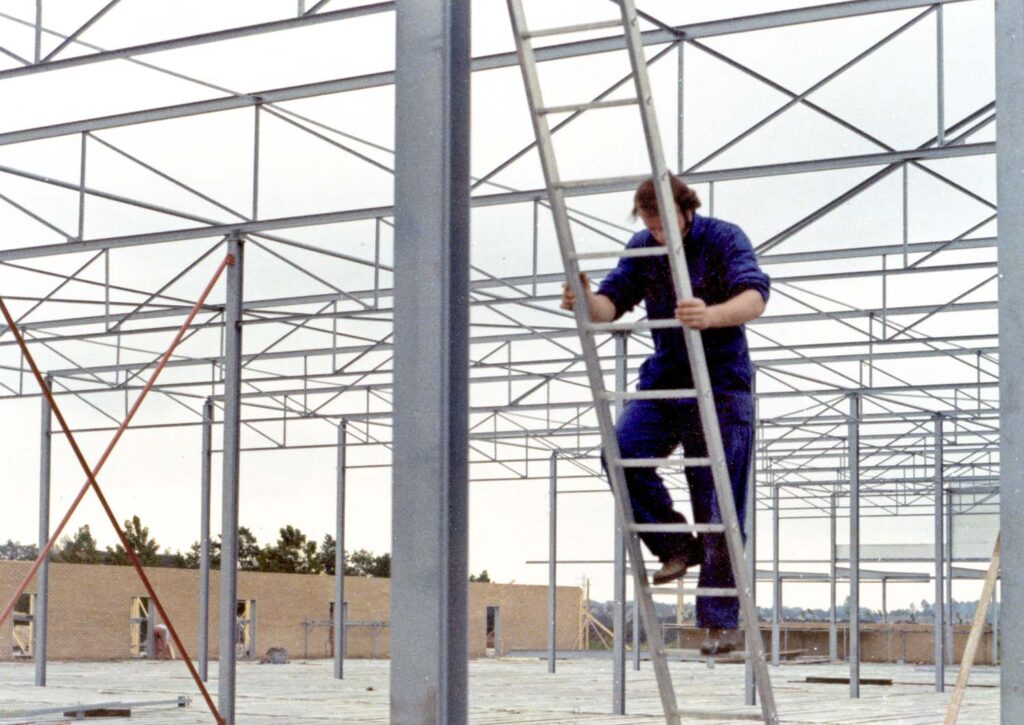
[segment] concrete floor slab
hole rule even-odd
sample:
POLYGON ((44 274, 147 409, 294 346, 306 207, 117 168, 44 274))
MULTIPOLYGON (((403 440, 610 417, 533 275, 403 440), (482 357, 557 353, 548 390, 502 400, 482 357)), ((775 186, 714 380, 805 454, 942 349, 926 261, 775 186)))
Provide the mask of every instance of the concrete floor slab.
MULTIPOLYGON (((478 724, 598 723, 606 725, 662 721, 656 684, 649 664, 627 672, 628 716, 611 716, 611 659, 578 658, 559 660, 556 673, 548 674, 544 660, 533 658, 474 659, 470 666, 470 721, 478 724)), ((329 660, 298 661, 283 666, 239 662, 237 682, 237 720, 240 725, 273 725, 311 723, 384 723, 388 722, 389 664, 387 660, 347 660, 344 681, 334 681, 329 660)), ((0 723, 25 722, 25 718, 9 718, 18 711, 82 703, 166 700, 183 694, 192 698, 189 708, 136 708, 131 718, 102 722, 147 723, 212 723, 212 718, 181 662, 122 661, 101 663, 50 663, 47 688, 34 688, 32 663, 0 663, 0 723)), ((932 669, 908 665, 862 664, 862 677, 892 679, 892 686, 862 686, 860 700, 849 700, 847 684, 807 684, 806 677, 846 677, 849 665, 796 663, 770 669, 782 722, 810 725, 827 723, 924 725, 942 721, 957 671, 949 667, 950 686, 945 694, 934 693, 932 669)), ((673 662, 671 666, 681 707, 721 711, 725 717, 702 722, 740 722, 726 713, 750 713, 742 706, 743 666, 722 664, 710 669, 705 663, 673 662)), ((998 668, 975 667, 959 722, 974 724, 999 722, 998 668)), ((53 716, 29 721, 55 722, 53 716)), ((210 690, 216 692, 216 678, 211 678, 210 690)))

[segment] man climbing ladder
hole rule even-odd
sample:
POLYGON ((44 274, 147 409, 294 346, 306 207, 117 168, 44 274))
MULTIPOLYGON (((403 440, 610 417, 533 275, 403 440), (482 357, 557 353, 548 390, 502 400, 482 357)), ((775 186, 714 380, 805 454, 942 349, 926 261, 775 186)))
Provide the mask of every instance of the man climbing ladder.
MULTIPOLYGON (((521 0, 507 0, 556 235, 569 286, 564 302, 573 307, 617 515, 634 578, 636 598, 647 633, 650 656, 666 721, 670 725, 708 716, 727 720, 733 715, 678 707, 639 536, 664 561, 656 580, 669 581, 683 575, 690 564, 701 563, 703 582, 734 582, 733 586, 698 586, 704 622, 710 630, 704 650, 717 654, 736 647, 741 641, 736 628, 739 619, 746 633, 745 649, 765 723, 779 723, 743 549, 743 533, 736 505, 743 505, 753 419, 751 371, 741 324, 762 314, 769 282, 757 267, 749 242, 735 226, 696 216, 697 198, 669 172, 664 158, 634 0, 616 0, 621 18, 536 30, 528 29, 521 0), (638 191, 634 206, 647 227, 626 249, 581 253, 576 250, 565 198, 582 185, 618 188, 623 179, 563 180, 559 172, 549 119, 550 114, 594 112, 635 104, 640 112, 652 176, 638 191), (636 97, 547 106, 544 102, 532 39, 609 28, 622 28, 636 97), (608 391, 596 340, 599 334, 649 328, 655 336, 657 350, 641 371, 644 390, 608 391), (694 489, 695 517, 714 523, 686 523, 676 511, 654 469, 683 466, 694 489), (582 260, 619 258, 619 266, 594 295, 579 267, 582 260), (645 298, 649 320, 624 323, 611 321, 645 298), (628 402, 617 435, 611 412, 612 401, 628 402), (708 552, 699 555, 694 533, 703 536, 708 552), (682 442, 685 458, 664 457, 682 442), (716 405, 716 391, 722 391, 722 405, 716 405), (721 423, 727 424, 724 442, 721 423), (699 467, 704 474, 689 475, 699 467)), ((754 714, 747 712, 734 715, 746 720, 754 714)))
MULTIPOLYGON (((702 333, 737 516, 743 522, 748 473, 754 431, 753 374, 743 324, 763 314, 769 291, 769 279, 759 268, 749 240, 737 226, 695 214, 701 203, 695 192, 673 175, 670 181, 694 297, 677 301, 666 255, 623 257, 594 293, 583 276, 590 319, 596 322, 612 322, 643 300, 649 319, 673 319, 702 333)), ((681 444, 687 457, 706 458, 707 450, 695 399, 636 399, 628 401, 615 427, 621 456, 632 459, 665 459, 681 444)), ((688 568, 700 566, 700 588, 733 588, 734 584, 724 537, 721 533, 675 533, 640 532, 641 539, 663 565, 652 577, 654 584, 663 584, 685 576, 688 568)), ((653 329, 655 351, 641 366, 638 390, 692 389, 694 384, 683 337, 677 329, 653 329)), ((683 523, 687 519, 674 509, 672 499, 656 469, 633 467, 624 470, 635 521, 641 524, 683 523)), ((738 630, 739 601, 734 597, 702 596, 697 599, 697 624, 707 630, 701 650, 706 655, 724 654, 742 646, 738 630)), ((626 249, 642 249, 666 244, 652 179, 637 187, 632 211, 647 227, 633 236, 626 249)), ((722 523, 709 467, 685 468, 696 523, 722 523)), ((565 283, 561 307, 573 310, 576 295, 565 283)))

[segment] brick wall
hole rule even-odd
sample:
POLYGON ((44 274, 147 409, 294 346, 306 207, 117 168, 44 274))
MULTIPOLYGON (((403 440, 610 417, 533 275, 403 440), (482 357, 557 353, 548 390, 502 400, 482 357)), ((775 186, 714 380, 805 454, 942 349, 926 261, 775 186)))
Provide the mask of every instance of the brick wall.
MULTIPOLYGON (((121 659, 129 657, 131 597, 147 595, 133 568, 102 565, 78 565, 54 563, 50 567, 50 593, 48 655, 52 660, 88 660, 121 659)), ((331 629, 326 626, 305 627, 306 620, 323 622, 330 619, 329 606, 334 597, 334 579, 328 576, 239 572, 238 598, 255 600, 256 653, 264 653, 271 646, 285 647, 292 657, 330 657, 331 629)), ((469 644, 471 656, 484 656, 486 644, 486 608, 493 605, 500 608, 503 651, 546 648, 547 626, 547 588, 543 586, 473 583, 469 585, 469 644)), ((195 658, 199 631, 199 578, 197 570, 146 568, 147 573, 188 652, 195 658)), ((345 577, 345 595, 350 623, 389 620, 389 579, 345 577)), ((558 648, 572 649, 577 631, 579 588, 559 587, 557 591, 558 648)), ((387 656, 389 646, 388 627, 354 626, 349 628, 348 655, 352 657, 387 656)), ((29 567, 29 562, 0 562, 0 599, 6 602, 29 567)), ((209 624, 210 657, 218 656, 219 571, 211 571, 209 624)), ((0 659, 10 659, 12 636, 9 622, 0 627, 0 659)), ((36 592, 34 581, 27 591, 36 592)))

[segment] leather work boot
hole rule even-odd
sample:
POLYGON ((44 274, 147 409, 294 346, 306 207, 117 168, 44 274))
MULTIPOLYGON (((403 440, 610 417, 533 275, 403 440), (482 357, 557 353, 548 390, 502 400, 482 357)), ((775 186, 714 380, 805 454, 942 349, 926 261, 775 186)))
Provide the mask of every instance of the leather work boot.
POLYGON ((662 563, 661 568, 654 573, 652 579, 654 585, 662 585, 681 578, 686 574, 689 563, 689 556, 686 552, 662 563))
POLYGON ((701 645, 700 651, 702 655, 708 655, 712 656, 726 654, 743 648, 743 635, 739 629, 727 629, 709 628, 701 645))
POLYGON ((684 552, 662 563, 661 568, 652 575, 653 585, 662 585, 683 577, 687 572, 688 568, 700 566, 704 551, 696 537, 689 537, 684 552))

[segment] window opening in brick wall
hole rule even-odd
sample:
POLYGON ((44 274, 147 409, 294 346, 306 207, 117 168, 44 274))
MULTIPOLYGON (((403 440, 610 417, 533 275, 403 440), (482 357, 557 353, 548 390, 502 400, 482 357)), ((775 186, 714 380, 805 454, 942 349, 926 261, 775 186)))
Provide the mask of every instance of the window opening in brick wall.
POLYGON ((236 658, 254 658, 256 651, 256 601, 251 599, 242 599, 237 601, 236 610, 236 658))
POLYGON ((19 598, 13 613, 12 642, 12 656, 17 659, 31 659, 33 655, 34 629, 34 618, 36 594, 24 593, 19 598))
POLYGON ((501 635, 500 607, 494 606, 488 606, 486 609, 486 656, 501 656, 502 652, 501 635))
POLYGON ((149 596, 134 596, 131 598, 130 613, 129 649, 129 658, 152 658, 154 653, 153 620, 149 596))

